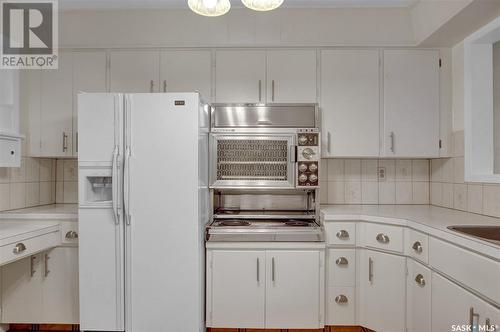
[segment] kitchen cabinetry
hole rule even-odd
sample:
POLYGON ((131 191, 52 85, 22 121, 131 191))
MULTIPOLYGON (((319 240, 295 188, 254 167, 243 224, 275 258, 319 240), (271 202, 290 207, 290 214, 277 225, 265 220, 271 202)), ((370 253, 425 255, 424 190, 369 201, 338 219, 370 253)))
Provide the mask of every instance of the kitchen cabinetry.
POLYGON ((77 156, 78 152, 78 109, 77 105, 78 97, 78 93, 83 92, 106 92, 106 65, 107 57, 105 51, 83 51, 74 53, 73 58, 73 141, 73 156, 77 156))
POLYGON ((0 76, 0 167, 20 167, 21 159, 21 141, 22 137, 19 132, 19 71, 15 70, 3 70, 0 76))
POLYGON ((318 328, 323 327, 324 260, 324 252, 320 250, 209 250, 207 252, 207 314, 209 327, 282 328, 318 328))
POLYGON ((215 72, 216 98, 216 103, 263 103, 266 99, 266 51, 262 50, 221 50, 216 52, 216 68, 215 72))
POLYGON ((407 276, 407 328, 408 332, 414 332, 431 331, 431 270, 428 268, 412 260, 407 260, 407 267, 408 271, 407 276))
POLYGON ((383 134, 383 146, 384 156, 393 157, 439 157, 439 132, 440 128, 439 89, 439 52, 434 50, 384 50, 383 55, 384 76, 383 103, 384 107, 383 134))
POLYGON ((41 70, 41 96, 40 101, 41 105, 40 109, 41 113, 40 118, 40 152, 39 156, 62 157, 72 156, 73 101, 73 92, 72 88, 73 54, 69 52, 60 52, 59 59, 58 69, 54 70, 41 70))
POLYGON ((380 133, 379 127, 380 111, 380 79, 379 50, 322 50, 321 55, 321 79, 320 106, 322 111, 323 157, 347 157, 351 156, 364 157, 379 157, 380 133))
POLYGON ((2 299, 2 323, 56 323, 77 324, 79 320, 78 293, 78 247, 58 247, 47 251, 12 263, 2 267, 1 289, 2 299))
POLYGON ((205 101, 210 102, 212 97, 211 88, 211 80, 212 58, 210 50, 177 50, 173 51, 162 51, 160 55, 160 92, 186 92, 199 91, 205 101))
POLYGON ((358 294, 358 319, 360 324, 376 331, 384 331, 393 332, 405 330, 406 284, 406 258, 402 256, 364 249, 360 249, 360 256, 358 268, 359 293, 358 294))
POLYGON ((267 97, 266 99, 268 103, 317 103, 316 78, 317 67, 316 54, 316 50, 267 50, 267 97))
POLYGON ((159 80, 160 66, 160 52, 155 50, 142 50, 138 51, 110 51, 110 92, 117 92, 130 93, 139 92, 160 92, 159 80))
MULTIPOLYGON (((492 306, 436 273, 432 273, 432 331, 447 331, 451 329, 452 324, 461 325, 480 325, 487 324, 487 319, 490 325, 495 324, 500 324, 500 311, 492 306)), ((480 331, 477 328, 472 331, 480 331)))

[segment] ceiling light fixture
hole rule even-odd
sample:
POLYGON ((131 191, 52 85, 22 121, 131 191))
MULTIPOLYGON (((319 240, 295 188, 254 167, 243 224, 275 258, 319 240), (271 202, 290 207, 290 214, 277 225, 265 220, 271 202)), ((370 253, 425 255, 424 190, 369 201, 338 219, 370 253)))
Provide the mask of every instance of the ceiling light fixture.
POLYGON ((273 10, 281 6, 284 0, 242 0, 242 3, 248 8, 258 11, 268 11, 273 10))
POLYGON ((230 9, 231 5, 229 0, 188 0, 188 5, 191 10, 196 13, 203 16, 208 16, 212 17, 219 16, 226 14, 230 9))

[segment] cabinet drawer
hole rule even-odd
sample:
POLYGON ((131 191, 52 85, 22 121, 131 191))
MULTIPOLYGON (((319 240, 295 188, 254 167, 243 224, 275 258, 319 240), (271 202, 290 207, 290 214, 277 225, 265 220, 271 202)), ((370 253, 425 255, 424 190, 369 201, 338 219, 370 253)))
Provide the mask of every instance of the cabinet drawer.
POLYGON ((365 245, 369 247, 377 248, 402 253, 403 251, 403 228, 398 226, 381 225, 377 224, 372 224, 366 223, 364 231, 365 245))
POLYGON ((327 240, 327 245, 355 245, 356 241, 355 236, 356 238, 356 223, 352 222, 326 222, 325 224, 327 240))
POLYGON ((327 297, 327 325, 355 325, 355 291, 354 287, 329 287, 327 297))
POLYGON ((500 303, 500 289, 499 285, 500 267, 500 263, 488 258, 451 244, 431 237, 429 240, 429 265, 435 269, 449 276, 459 282, 482 294, 497 303, 500 303))
POLYGON ((329 269, 328 282, 328 286, 355 286, 356 280, 356 249, 329 249, 328 252, 328 261, 329 269))
POLYGON ((60 238, 60 234, 59 230, 54 232, 38 236, 24 240, 19 242, 13 243, 0 247, 0 264, 4 264, 13 261, 17 260, 24 257, 29 256, 40 251, 59 245, 61 241, 60 238), (16 245, 19 251, 16 253, 16 245))
POLYGON ((428 263, 428 235, 419 232, 411 229, 407 229, 408 235, 408 241, 406 245, 407 254, 412 257, 425 263, 428 263))
POLYGON ((61 225, 61 242, 64 244, 78 244, 78 223, 76 222, 62 222, 61 225))

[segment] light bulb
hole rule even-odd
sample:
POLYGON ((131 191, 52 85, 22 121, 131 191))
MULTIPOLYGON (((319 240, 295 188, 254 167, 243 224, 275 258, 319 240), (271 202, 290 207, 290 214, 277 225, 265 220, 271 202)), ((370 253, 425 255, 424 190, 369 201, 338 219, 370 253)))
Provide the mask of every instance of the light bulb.
POLYGON ((203 16, 212 16, 210 17, 225 15, 230 9, 231 5, 229 0, 188 0, 188 5, 191 10, 196 13, 203 16))
POLYGON ((206 8, 212 9, 216 7, 217 3, 217 0, 202 0, 203 4, 206 8))
POLYGON ((284 0, 242 0, 242 2, 247 8, 258 11, 268 11, 273 10, 281 6, 284 0))

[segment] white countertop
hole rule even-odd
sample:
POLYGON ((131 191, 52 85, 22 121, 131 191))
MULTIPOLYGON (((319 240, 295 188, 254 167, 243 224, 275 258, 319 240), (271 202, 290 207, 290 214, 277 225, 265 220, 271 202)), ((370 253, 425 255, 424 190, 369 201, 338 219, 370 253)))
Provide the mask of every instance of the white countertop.
POLYGON ((78 204, 54 204, 50 205, 46 205, 22 209, 0 212, 0 219, 26 219, 49 220, 55 220, 78 221, 78 204))
POLYGON ((321 216, 324 221, 335 221, 358 220, 370 222, 392 224, 406 226, 445 240, 466 248, 491 257, 500 261, 500 246, 448 229, 447 226, 460 225, 475 225, 500 226, 500 218, 489 217, 456 210, 437 207, 429 205, 323 205, 321 208, 321 216))

